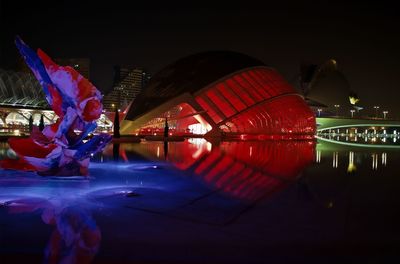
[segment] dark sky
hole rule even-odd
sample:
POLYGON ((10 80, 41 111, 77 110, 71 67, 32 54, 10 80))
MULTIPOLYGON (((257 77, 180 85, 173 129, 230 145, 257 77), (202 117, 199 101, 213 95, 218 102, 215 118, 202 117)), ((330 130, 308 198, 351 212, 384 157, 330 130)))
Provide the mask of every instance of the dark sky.
POLYGON ((395 6, 389 1, 376 1, 369 3, 362 1, 302 1, 277 1, 273 4, 268 1, 256 2, 252 1, 228 2, 224 5, 217 5, 218 1, 211 2, 201 1, 184 5, 168 1, 160 5, 159 1, 126 1, 113 0, 106 3, 75 1, 54 1, 50 2, 36 1, 15 1, 1 0, 1 63, 3 67, 11 67, 14 63, 17 55, 13 42, 14 37, 17 33, 33 48, 41 48, 52 57, 89 57, 92 61, 91 77, 94 84, 104 91, 111 89, 112 67, 117 64, 126 64, 143 67, 153 73, 179 58, 197 52, 211 50, 231 50, 241 52, 260 59, 270 66, 276 68, 288 81, 293 80, 298 73, 300 62, 321 63, 331 58, 336 59, 340 68, 347 77, 353 90, 358 93, 364 105, 379 105, 397 116, 400 111, 399 99, 400 95, 400 18, 397 14, 395 6))

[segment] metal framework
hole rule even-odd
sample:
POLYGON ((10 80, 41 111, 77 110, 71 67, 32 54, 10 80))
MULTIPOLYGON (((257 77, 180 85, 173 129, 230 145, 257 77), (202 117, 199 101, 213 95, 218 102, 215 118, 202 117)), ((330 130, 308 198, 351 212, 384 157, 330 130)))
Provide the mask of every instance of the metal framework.
POLYGON ((39 83, 33 75, 29 73, 21 72, 6 71, 0 68, 0 106, 8 106, 21 107, 34 108, 49 109, 43 90, 39 83))

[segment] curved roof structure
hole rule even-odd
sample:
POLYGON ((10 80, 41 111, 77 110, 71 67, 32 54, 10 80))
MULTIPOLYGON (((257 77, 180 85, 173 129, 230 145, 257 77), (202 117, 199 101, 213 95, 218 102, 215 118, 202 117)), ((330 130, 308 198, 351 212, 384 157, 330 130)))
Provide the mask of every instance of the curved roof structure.
POLYGON ((246 135, 256 136, 265 135, 264 138, 296 137, 300 138, 304 135, 309 136, 315 134, 315 116, 304 100, 287 81, 283 79, 277 71, 268 67, 262 62, 242 54, 231 52, 213 51, 194 55, 181 59, 168 66, 155 75, 141 94, 134 102, 121 126, 121 134, 140 133, 148 133, 157 134, 158 129, 163 128, 167 117, 175 133, 185 133, 190 130, 197 134, 206 134, 214 136, 226 135, 246 137, 246 135))
POLYGON ((127 115, 127 119, 133 119, 161 104, 185 92, 193 93, 216 81, 222 77, 242 69, 259 66, 266 66, 261 61, 240 53, 229 51, 210 51, 196 54, 180 59, 166 67, 153 76, 148 84, 132 106, 127 115))
POLYGON ((351 109, 353 109, 352 103, 350 101, 350 96, 358 98, 356 94, 351 89, 350 84, 343 72, 338 68, 337 63, 333 58, 320 65, 305 65, 303 71, 301 82, 302 92, 309 105, 313 107, 322 107, 329 111, 336 112, 334 105, 340 105, 342 111, 347 112, 351 109))
POLYGON ((0 105, 5 106, 18 106, 38 108, 48 108, 48 104, 45 97, 42 87, 33 75, 29 73, 8 71, 0 69, 0 105))

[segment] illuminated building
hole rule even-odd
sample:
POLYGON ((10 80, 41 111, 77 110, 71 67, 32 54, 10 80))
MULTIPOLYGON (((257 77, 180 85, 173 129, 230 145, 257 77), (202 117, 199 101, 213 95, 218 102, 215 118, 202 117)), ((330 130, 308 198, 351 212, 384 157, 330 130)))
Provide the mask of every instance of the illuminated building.
POLYGON ((137 95, 141 92, 143 87, 147 82, 149 78, 149 74, 140 68, 133 68, 115 66, 113 90, 106 95, 103 99, 103 104, 105 109, 111 112, 113 112, 115 108, 125 109, 130 103, 134 101, 137 95))
POLYGON ((37 108, 49 108, 43 91, 39 83, 35 78, 33 74, 29 73, 22 72, 8 71, 0 69, 0 106, 24 107, 37 108))
POLYGON ((263 62, 239 53, 224 51, 215 51, 197 54, 181 59, 168 66, 153 76, 149 83, 131 106, 121 127, 121 134, 141 134, 162 135, 165 119, 168 119, 171 134, 179 135, 192 134, 198 134, 210 136, 219 136, 223 135, 245 139, 250 139, 254 137, 261 139, 274 138, 293 138, 313 136, 316 130, 314 114, 303 99, 279 74, 276 70, 265 66, 263 62))
MULTIPOLYGON (((45 124, 54 123, 58 117, 50 108, 46 100, 42 87, 31 72, 19 72, 0 69, 0 133, 13 134, 17 129, 23 134, 29 134, 29 119, 32 115, 35 125, 38 125, 42 114, 44 117, 45 124)), ((98 128, 102 131, 111 129, 112 125, 111 121, 103 114, 97 122, 98 128)))
POLYGON ((35 125, 38 125, 41 115, 44 115, 46 124, 51 122, 54 118, 54 113, 49 108, 43 90, 33 74, 26 72, 7 71, 0 68, 0 133, 9 133, 13 134, 18 131, 22 134, 29 131, 28 125, 29 123, 29 117, 32 116, 35 125))
POLYGON ((350 89, 350 85, 345 75, 338 67, 336 60, 330 59, 320 65, 310 64, 301 64, 300 71, 299 86, 302 94, 309 105, 318 117, 325 116, 347 116, 350 110, 351 117, 358 116, 359 111, 365 108, 359 105, 360 99, 357 93, 350 89))

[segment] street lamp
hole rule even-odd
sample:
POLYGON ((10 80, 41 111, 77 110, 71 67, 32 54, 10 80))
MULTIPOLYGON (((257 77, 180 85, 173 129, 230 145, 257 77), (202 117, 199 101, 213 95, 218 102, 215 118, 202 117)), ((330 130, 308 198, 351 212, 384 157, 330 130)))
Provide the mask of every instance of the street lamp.
POLYGON ((378 118, 378 109, 381 107, 377 106, 372 107, 375 109, 375 118, 378 118))
POLYGON ((351 114, 351 116, 353 119, 355 110, 351 109, 353 110, 350 110, 351 114))
POLYGON ((318 113, 318 117, 320 117, 320 116, 322 109, 318 108, 320 109, 317 109, 318 113))
POLYGON ((338 116, 338 112, 339 112, 340 105, 336 104, 334 106, 336 109, 336 116, 338 116))
POLYGON ((388 114, 388 111, 386 110, 384 111, 383 112, 384 119, 386 119, 386 115, 388 114))

